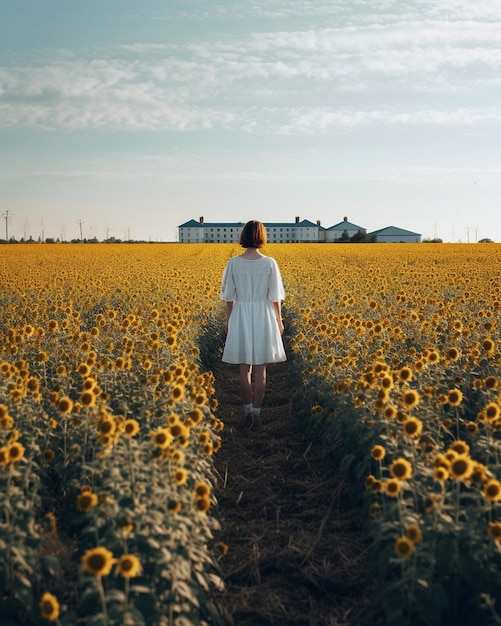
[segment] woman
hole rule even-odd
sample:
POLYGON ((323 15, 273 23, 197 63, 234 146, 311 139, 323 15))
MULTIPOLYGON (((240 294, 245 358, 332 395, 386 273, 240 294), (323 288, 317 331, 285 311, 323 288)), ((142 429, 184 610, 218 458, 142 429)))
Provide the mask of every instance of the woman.
POLYGON ((227 335, 222 361, 240 365, 240 386, 243 398, 244 409, 247 416, 259 416, 266 386, 266 367, 268 363, 285 361, 286 357, 282 337, 284 328, 281 313, 281 302, 285 296, 281 275, 275 260, 262 254, 260 250, 266 243, 266 230, 261 222, 253 220, 246 223, 241 232, 239 242, 246 252, 230 259, 223 273, 221 299, 226 301, 227 311, 226 331, 227 335), (252 374, 254 374, 254 398, 252 394, 252 374))

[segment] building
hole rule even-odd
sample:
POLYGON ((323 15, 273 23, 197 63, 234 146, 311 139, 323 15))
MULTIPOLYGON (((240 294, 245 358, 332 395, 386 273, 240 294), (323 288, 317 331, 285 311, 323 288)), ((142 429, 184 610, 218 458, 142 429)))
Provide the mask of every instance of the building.
POLYGON ((238 242, 240 233, 244 225, 242 222, 234 223, 206 223, 203 217, 200 217, 198 222, 192 219, 178 227, 179 235, 179 242, 184 243, 233 243, 238 242))
MULTIPOLYGON (((204 218, 200 217, 198 222, 192 219, 178 227, 179 235, 179 242, 184 243, 237 243, 244 224, 242 222, 226 223, 211 223, 205 222, 204 218)), ((264 223, 266 228, 268 241, 272 243, 284 243, 317 242, 321 240, 319 233, 322 228, 319 222, 315 223, 296 217, 294 222, 286 223, 264 223)))
MULTIPOLYGON (((296 217, 294 222, 284 223, 264 222, 269 243, 304 243, 333 242, 343 240, 348 240, 355 235, 365 235, 367 230, 350 222, 346 216, 343 221, 328 228, 324 228, 318 220, 316 223, 296 217)), ((178 227, 179 243, 237 243, 244 224, 240 222, 226 222, 213 223, 205 222, 204 217, 200 217, 198 221, 192 219, 178 227)), ((422 235, 391 226, 371 233, 379 241, 420 242, 422 235)))
POLYGON ((365 235, 366 231, 365 229, 350 222, 349 222, 347 217, 344 217, 342 222, 334 225, 327 229, 326 230, 326 241, 329 242, 336 241, 342 239, 348 239, 354 236, 354 235, 361 234, 365 235))
POLYGON ((421 234, 420 234, 393 226, 389 226, 378 230, 368 234, 374 236, 377 242, 413 243, 421 243, 421 234))

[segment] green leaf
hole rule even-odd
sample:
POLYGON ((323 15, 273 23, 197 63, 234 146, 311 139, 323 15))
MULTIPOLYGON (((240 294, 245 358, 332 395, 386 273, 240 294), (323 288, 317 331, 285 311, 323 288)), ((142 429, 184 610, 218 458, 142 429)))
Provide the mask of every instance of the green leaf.
POLYGON ((57 577, 61 574, 61 567, 58 559, 54 557, 48 556, 42 556, 40 560, 42 569, 44 576, 57 577))
POLYGON ((100 606, 100 598, 98 590, 93 586, 89 586, 82 592, 78 606, 79 612, 85 613, 89 613, 95 610, 96 606, 100 606))
POLYGON ((33 600, 32 587, 31 583, 28 579, 23 576, 17 576, 12 580, 11 587, 12 596, 22 604, 27 610, 31 610, 33 604, 33 600))
POLYGON ((144 585, 131 585, 130 590, 131 593, 146 594, 152 593, 152 588, 148 587, 144 585))
POLYGON ((122 604, 125 602, 125 593, 120 590, 115 588, 113 589, 107 590, 106 595, 106 599, 110 602, 114 602, 122 604))
POLYGON ((192 588, 186 583, 182 581, 177 581, 174 586, 173 590, 178 592, 180 596, 190 601, 194 606, 199 607, 199 601, 194 592, 192 588))

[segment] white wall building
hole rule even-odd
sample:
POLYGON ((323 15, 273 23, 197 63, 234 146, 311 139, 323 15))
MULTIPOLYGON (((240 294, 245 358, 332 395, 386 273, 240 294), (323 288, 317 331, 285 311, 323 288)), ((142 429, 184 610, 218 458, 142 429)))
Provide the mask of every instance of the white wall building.
POLYGON ((421 234, 420 234, 393 226, 389 226, 372 232, 370 235, 375 236, 377 242, 407 243, 421 243, 421 234))
POLYGON ((360 233, 365 235, 366 231, 364 228, 349 222, 347 217, 344 217, 342 222, 334 225, 327 229, 326 234, 326 241, 329 242, 335 241, 347 236, 349 238, 360 233))
MULTIPOLYGON (((365 229, 348 221, 346 217, 342 221, 329 228, 322 227, 319 220, 315 223, 308 220, 296 217, 294 222, 282 223, 265 222, 268 242, 273 243, 335 242, 348 236, 350 238, 358 234, 367 234, 365 229)), ((240 222, 224 222, 212 223, 206 222, 201 216, 198 221, 192 219, 178 227, 178 242, 183 243, 237 243, 244 224, 240 222)), ((391 226, 371 233, 379 241, 420 242, 421 235, 391 226)))

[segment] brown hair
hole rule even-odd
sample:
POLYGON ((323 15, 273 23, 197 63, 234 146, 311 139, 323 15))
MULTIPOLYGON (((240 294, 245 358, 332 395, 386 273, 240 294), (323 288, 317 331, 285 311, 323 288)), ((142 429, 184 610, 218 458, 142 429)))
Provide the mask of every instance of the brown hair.
POLYGON ((263 224, 259 221, 255 220, 251 220, 246 223, 241 232, 239 242, 240 245, 245 248, 261 248, 267 243, 267 237, 266 230, 263 224))

